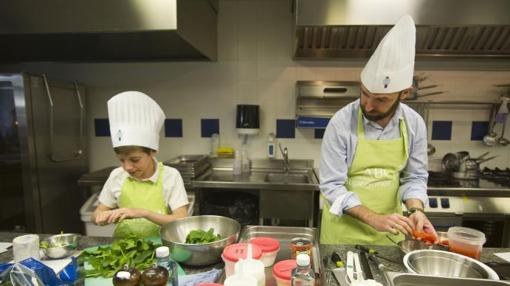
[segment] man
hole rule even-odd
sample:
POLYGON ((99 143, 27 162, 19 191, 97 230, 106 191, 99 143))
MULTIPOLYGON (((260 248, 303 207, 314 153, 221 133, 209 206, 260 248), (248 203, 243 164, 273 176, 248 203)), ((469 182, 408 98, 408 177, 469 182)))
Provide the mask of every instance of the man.
POLYGON ((427 167, 427 152, 426 127, 422 118, 413 110, 401 102, 411 92, 414 67, 415 47, 415 26, 411 17, 406 15, 399 20, 383 39, 361 73, 361 92, 360 99, 344 107, 335 114, 327 126, 321 148, 320 177, 323 208, 320 239, 321 243, 372 244, 391 244, 386 235, 392 235, 395 240, 403 239, 403 235, 412 235, 413 231, 423 231, 435 234, 434 228, 423 212, 424 205, 428 200, 426 186, 428 176, 427 167), (409 217, 402 216, 401 202, 404 202, 410 214, 409 217))

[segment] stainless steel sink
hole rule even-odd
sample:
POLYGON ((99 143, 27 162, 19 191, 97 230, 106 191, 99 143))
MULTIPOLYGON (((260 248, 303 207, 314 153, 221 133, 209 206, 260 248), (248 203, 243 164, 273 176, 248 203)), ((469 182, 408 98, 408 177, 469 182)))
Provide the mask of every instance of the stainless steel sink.
POLYGON ((264 182, 274 183, 293 184, 297 183, 302 184, 308 184, 310 181, 309 176, 308 174, 296 173, 268 173, 265 177, 264 182))

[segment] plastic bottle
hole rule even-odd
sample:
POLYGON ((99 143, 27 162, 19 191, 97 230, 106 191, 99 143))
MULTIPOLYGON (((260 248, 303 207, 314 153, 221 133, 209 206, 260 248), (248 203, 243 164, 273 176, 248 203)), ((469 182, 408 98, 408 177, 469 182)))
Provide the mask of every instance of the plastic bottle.
POLYGON ((310 264, 310 257, 306 254, 299 254, 296 259, 297 267, 292 270, 291 281, 291 286, 315 286, 315 275, 313 270, 310 264))
POLYGON ((176 262, 170 258, 169 253, 169 248, 165 246, 161 246, 161 247, 156 248, 156 257, 157 265, 165 268, 168 270, 169 278, 170 285, 174 286, 178 286, 178 267, 177 262, 176 262))
POLYGON ((239 259, 234 266, 235 270, 235 274, 242 273, 250 275, 256 278, 257 282, 257 286, 265 286, 265 267, 262 261, 252 258, 252 246, 249 242, 247 249, 247 254, 246 259, 239 259))
POLYGON ((240 151, 235 151, 234 163, 233 168, 233 174, 236 175, 241 175, 242 171, 242 156, 240 151))
POLYGON ((246 146, 244 145, 243 144, 242 155, 242 173, 246 173, 247 174, 251 172, 251 162, 249 158, 248 154, 246 150, 246 146))
POLYGON ((276 157, 275 133, 270 133, 268 137, 267 152, 267 157, 272 159, 276 157))

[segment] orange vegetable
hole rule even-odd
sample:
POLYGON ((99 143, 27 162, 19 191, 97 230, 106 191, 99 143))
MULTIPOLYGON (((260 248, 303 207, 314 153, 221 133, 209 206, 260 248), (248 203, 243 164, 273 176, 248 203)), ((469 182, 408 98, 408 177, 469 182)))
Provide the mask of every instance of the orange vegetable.
POLYGON ((419 231, 413 230, 413 238, 418 239, 420 239, 425 242, 434 243, 437 239, 437 238, 434 234, 430 233, 427 233, 423 231, 419 231))

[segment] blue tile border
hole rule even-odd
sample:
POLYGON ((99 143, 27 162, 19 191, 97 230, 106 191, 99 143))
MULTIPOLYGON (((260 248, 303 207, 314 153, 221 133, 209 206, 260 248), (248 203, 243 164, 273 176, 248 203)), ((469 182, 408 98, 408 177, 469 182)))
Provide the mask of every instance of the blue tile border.
POLYGON ((314 129, 314 138, 317 139, 322 139, 324 135, 325 131, 325 129, 314 129))
POLYGON ((205 138, 210 137, 215 133, 220 134, 219 125, 219 119, 201 119, 201 137, 205 138))
POLYGON ((471 140, 474 141, 482 141, 484 136, 488 134, 489 132, 489 122, 487 121, 474 121, 472 122, 471 131, 471 140))
POLYGON ((109 122, 108 118, 95 118, 94 121, 95 136, 98 137, 110 137, 110 129, 109 122))
POLYGON ((451 140, 452 132, 452 121, 433 121, 432 124, 432 140, 451 140))
POLYGON ((165 137, 170 137, 179 138, 183 137, 182 119, 166 119, 165 122, 165 137))
POLYGON ((293 119, 277 119, 276 122, 276 137, 279 138, 295 138, 295 120, 293 119))

